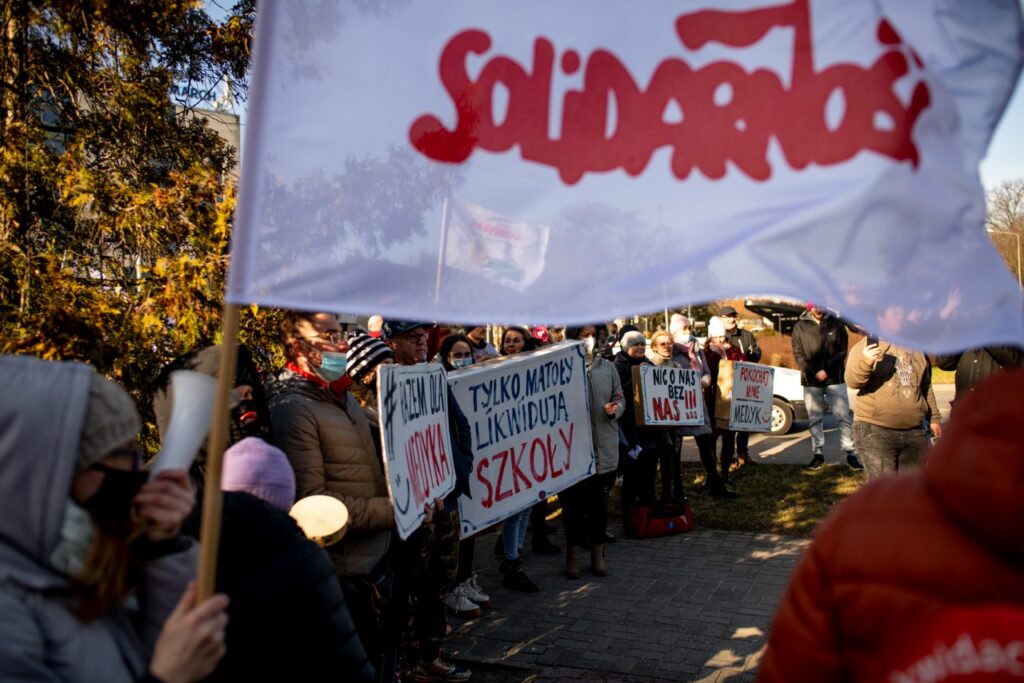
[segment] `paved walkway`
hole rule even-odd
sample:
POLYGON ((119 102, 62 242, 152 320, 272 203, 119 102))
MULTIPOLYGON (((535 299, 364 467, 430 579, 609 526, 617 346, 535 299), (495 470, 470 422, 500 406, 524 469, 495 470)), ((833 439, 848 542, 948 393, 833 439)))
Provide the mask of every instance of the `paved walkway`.
MULTIPOLYGON (((502 588, 493 553, 495 534, 483 535, 477 544, 475 565, 481 585, 490 593, 496 608, 460 625, 446 645, 458 659, 520 668, 523 675, 518 677, 480 670, 473 680, 565 681, 667 681, 738 682, 753 681, 770 622, 791 570, 808 542, 803 539, 756 533, 699 529, 677 536, 642 541, 624 538, 616 525, 617 543, 605 546, 610 575, 599 579, 587 573, 589 555, 584 563, 584 578, 572 582, 561 575, 563 556, 541 556, 526 552, 526 572, 542 589, 536 594, 514 593, 502 588)), ((558 532, 551 539, 561 545, 565 538, 558 532)))

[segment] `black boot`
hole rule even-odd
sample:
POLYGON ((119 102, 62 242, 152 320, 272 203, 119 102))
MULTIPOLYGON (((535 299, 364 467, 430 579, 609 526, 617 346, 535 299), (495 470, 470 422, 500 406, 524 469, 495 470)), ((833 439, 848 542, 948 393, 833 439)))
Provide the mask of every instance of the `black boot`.
POLYGON ((561 549, 559 546, 552 544, 546 535, 534 533, 532 541, 532 548, 534 552, 544 555, 553 555, 561 553, 561 549))
POLYGON ((538 592, 539 588, 525 574, 523 570, 523 560, 520 558, 513 561, 504 560, 499 567, 499 569, 503 575, 503 585, 511 590, 519 592, 530 593, 538 592))

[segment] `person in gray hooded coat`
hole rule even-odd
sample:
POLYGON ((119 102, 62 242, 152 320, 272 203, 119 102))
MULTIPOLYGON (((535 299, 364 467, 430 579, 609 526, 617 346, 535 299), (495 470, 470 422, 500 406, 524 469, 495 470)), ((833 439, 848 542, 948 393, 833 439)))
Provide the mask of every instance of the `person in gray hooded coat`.
POLYGON ((595 351, 605 342, 598 337, 604 326, 587 326, 566 328, 566 339, 583 341, 586 354, 590 410, 595 458, 595 474, 575 484, 559 494, 564 509, 567 546, 565 573, 567 578, 578 579, 581 575, 579 558, 580 546, 586 544, 591 547, 591 571, 599 577, 608 574, 604 559, 604 543, 609 540, 607 532, 607 493, 614 481, 619 449, 619 428, 617 420, 624 413, 626 402, 618 372, 612 364, 595 351))
POLYGON ((223 654, 226 598, 218 595, 197 606, 190 581, 196 565, 197 546, 177 534, 194 501, 185 471, 166 471, 147 482, 135 438, 141 423, 128 393, 83 364, 44 361, 27 357, 0 356, 0 421, 0 568, 0 681, 197 681, 209 673, 223 654))

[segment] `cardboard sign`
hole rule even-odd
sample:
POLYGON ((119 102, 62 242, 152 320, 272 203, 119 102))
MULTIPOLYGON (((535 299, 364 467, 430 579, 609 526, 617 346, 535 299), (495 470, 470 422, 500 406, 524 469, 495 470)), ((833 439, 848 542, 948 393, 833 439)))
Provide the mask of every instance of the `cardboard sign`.
POLYGON ((643 426, 679 426, 702 425, 704 421, 704 403, 701 391, 700 374, 697 370, 651 365, 633 366, 634 405, 637 424, 643 426))
POLYGON ((729 429, 733 431, 756 432, 770 432, 774 381, 774 369, 770 366, 741 362, 733 363, 731 404, 729 412, 729 429))
POLYGON ((715 398, 715 408, 714 413, 716 426, 721 429, 728 429, 729 416, 731 409, 731 398, 733 386, 733 379, 734 361, 723 359, 719 362, 718 368, 715 398))
POLYGON ((595 473, 584 346, 579 342, 562 342, 534 352, 489 361, 449 373, 449 386, 471 425, 474 467, 470 480, 470 497, 462 496, 459 501, 462 522, 461 537, 466 538, 595 473))
POLYGON ((405 539, 422 524, 425 504, 449 494, 455 488, 455 473, 449 430, 446 376, 440 364, 421 364, 410 366, 383 364, 378 367, 378 404, 382 447, 389 492, 400 537, 405 539))

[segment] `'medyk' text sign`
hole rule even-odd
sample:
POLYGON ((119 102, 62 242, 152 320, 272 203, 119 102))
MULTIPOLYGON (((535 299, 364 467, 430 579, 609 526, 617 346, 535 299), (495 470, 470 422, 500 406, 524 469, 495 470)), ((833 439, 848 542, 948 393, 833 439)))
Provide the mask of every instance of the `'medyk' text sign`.
POLYGON ((448 422, 447 385, 443 367, 437 363, 408 366, 384 364, 378 367, 378 403, 383 454, 388 485, 399 535, 405 539, 422 524, 426 504, 449 494, 455 487, 455 474, 448 422))
POLYGON ((470 480, 470 497, 463 496, 459 500, 462 523, 461 536, 465 538, 516 513, 594 473, 594 464, 584 346, 578 342, 564 342, 535 352, 488 362, 449 374, 449 386, 471 425, 474 467, 470 480))
POLYGON ((635 391, 635 413, 638 424, 650 426, 669 426, 702 425, 704 421, 704 404, 701 392, 700 374, 697 370, 649 365, 639 365, 632 368, 635 391))
POLYGON ((732 394, 729 415, 729 429, 733 431, 758 432, 771 432, 771 419, 773 395, 774 369, 770 366, 738 362, 734 363, 732 394))

